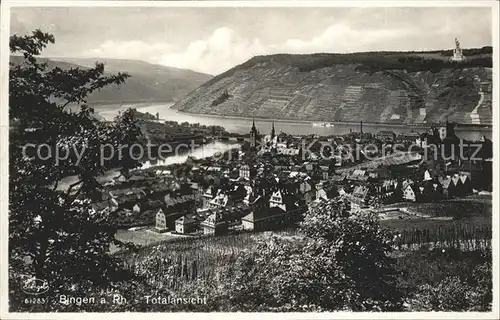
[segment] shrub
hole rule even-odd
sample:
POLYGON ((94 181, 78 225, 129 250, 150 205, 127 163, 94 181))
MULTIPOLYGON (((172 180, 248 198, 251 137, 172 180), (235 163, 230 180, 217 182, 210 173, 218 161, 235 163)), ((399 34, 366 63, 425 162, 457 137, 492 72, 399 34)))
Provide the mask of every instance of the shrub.
POLYGON ((433 286, 428 284, 421 286, 411 301, 412 301, 411 308, 415 311, 452 311, 456 312, 461 311, 486 311, 491 310, 491 296, 491 291, 487 291, 483 288, 479 286, 472 286, 457 276, 449 276, 439 282, 437 286, 433 286))
POLYGON ((408 275, 402 279, 400 286, 407 288, 407 293, 409 308, 414 311, 486 311, 491 309, 492 295, 492 268, 491 251, 484 251, 466 252, 454 249, 422 250, 412 253, 407 256, 398 259, 400 268, 408 275))
POLYGON ((398 274, 395 269, 395 261, 386 255, 391 251, 391 236, 381 228, 375 215, 350 216, 346 204, 339 200, 331 205, 330 210, 308 213, 301 227, 305 236, 303 241, 291 241, 285 238, 276 237, 260 246, 254 253, 242 253, 228 276, 231 280, 224 288, 229 294, 230 304, 242 311, 266 310, 271 311, 327 311, 342 310, 363 311, 402 310, 402 294, 396 286, 398 274))

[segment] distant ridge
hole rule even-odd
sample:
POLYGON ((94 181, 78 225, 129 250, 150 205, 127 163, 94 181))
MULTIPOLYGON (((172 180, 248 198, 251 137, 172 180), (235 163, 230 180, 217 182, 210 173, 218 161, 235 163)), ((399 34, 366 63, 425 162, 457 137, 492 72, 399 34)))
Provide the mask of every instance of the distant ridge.
MULTIPOLYGON (((43 57, 39 59, 48 63, 50 67, 59 67, 63 69, 76 68, 89 68, 95 66, 95 62, 100 62, 105 64, 105 74, 114 74, 120 72, 127 72, 132 76, 127 79, 125 83, 119 86, 111 85, 91 94, 88 98, 89 103, 128 103, 147 102, 174 102, 180 100, 193 90, 204 83, 213 76, 201 73, 195 71, 162 66, 136 60, 89 58, 43 57)), ((11 62, 19 64, 25 60, 20 56, 11 56, 11 62)))

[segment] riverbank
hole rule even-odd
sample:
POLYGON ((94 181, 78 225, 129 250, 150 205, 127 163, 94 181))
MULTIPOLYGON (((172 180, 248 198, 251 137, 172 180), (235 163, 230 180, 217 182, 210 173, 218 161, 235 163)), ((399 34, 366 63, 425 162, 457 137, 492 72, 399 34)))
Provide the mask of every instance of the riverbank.
MULTIPOLYGON (((271 131, 273 122, 277 133, 282 132, 293 135, 304 135, 316 134, 322 136, 340 135, 360 131, 360 123, 356 122, 337 122, 331 127, 323 127, 313 126, 314 121, 297 120, 287 119, 251 118, 236 116, 231 116, 211 115, 182 112, 172 108, 173 103, 151 105, 147 103, 143 103, 139 105, 115 105, 115 108, 108 106, 103 111, 95 110, 104 118, 111 121, 119 112, 129 107, 133 107, 142 113, 158 114, 160 119, 159 122, 172 121, 180 123, 188 123, 209 126, 221 126, 228 132, 240 134, 248 134, 254 120, 258 131, 264 134, 271 131)), ((385 130, 393 131, 397 134, 409 132, 425 133, 431 125, 421 126, 411 126, 400 124, 385 124, 370 122, 363 122, 363 132, 375 134, 385 130)), ((473 127, 466 125, 459 125, 456 130, 459 134, 459 138, 471 141, 478 141, 483 135, 490 139, 492 135, 492 130, 481 125, 473 127)))
POLYGON ((138 100, 136 101, 111 102, 102 101, 89 103, 88 102, 88 106, 93 108, 97 111, 98 110, 115 109, 118 107, 133 107, 138 108, 145 107, 153 105, 159 105, 157 104, 164 105, 162 104, 168 105, 172 105, 176 102, 169 100, 162 101, 154 100, 150 101, 144 100, 138 100))
MULTIPOLYGON (((90 104, 98 113, 102 111, 115 110, 119 108, 123 109, 131 107, 135 108, 139 110, 143 108, 150 108, 154 105, 160 105, 176 112, 177 113, 192 116, 198 116, 219 119, 225 119, 244 120, 249 121, 254 119, 260 122, 273 122, 295 124, 307 124, 312 126, 313 123, 320 122, 323 120, 311 120, 289 119, 277 119, 261 117, 229 116, 213 114, 200 114, 177 110, 171 107, 176 103, 172 101, 126 101, 128 102, 112 103, 100 102, 90 104)), ((405 124, 382 122, 371 122, 363 122, 364 125, 373 125, 396 128, 405 128, 410 127, 426 129, 430 128, 432 124, 405 124)), ((492 130, 494 124, 479 124, 457 123, 455 129, 458 130, 472 130, 470 129, 492 130)), ((340 125, 360 125, 360 122, 348 121, 330 121, 329 123, 340 125)), ((162 118, 159 120, 168 121, 170 119, 162 118)))
MULTIPOLYGON (((89 104, 89 106, 95 109, 98 113, 102 111, 113 110, 120 108, 124 109, 129 108, 135 108, 139 110, 142 108, 149 108, 153 105, 163 105, 167 108, 181 114, 219 119, 252 120, 254 119, 263 122, 275 122, 301 124, 312 124, 317 122, 321 122, 322 120, 278 119, 259 117, 229 116, 214 114, 203 114, 178 110, 171 107, 176 103, 173 101, 125 101, 127 102, 110 103, 100 102, 89 104)), ((399 128, 413 127, 418 128, 430 128, 431 124, 409 124, 369 121, 364 121, 363 125, 376 125, 388 127, 399 128)), ((485 129, 493 130, 493 124, 458 123, 457 123, 456 130, 485 129)), ((360 122, 350 121, 330 121, 329 123, 340 125, 360 125, 360 122)), ((170 119, 159 119, 162 120, 167 121, 170 119)))
MULTIPOLYGON (((227 119, 244 120, 251 120, 255 119, 261 122, 275 122, 282 123, 305 124, 309 124, 312 126, 313 123, 321 122, 323 120, 308 120, 286 119, 278 119, 258 117, 231 116, 227 116, 214 114, 205 114, 193 113, 170 108, 181 114, 185 114, 192 115, 215 118, 227 119)), ((365 125, 375 125, 387 127, 400 128, 405 128, 412 127, 426 129, 430 129, 432 124, 404 124, 381 122, 362 122, 364 126, 365 125)), ((457 123, 455 129, 458 130, 468 130, 472 129, 491 130, 493 129, 493 125, 485 124, 475 124, 457 123)), ((356 125, 360 126, 361 122, 347 121, 332 121, 328 122, 334 125, 356 125)))

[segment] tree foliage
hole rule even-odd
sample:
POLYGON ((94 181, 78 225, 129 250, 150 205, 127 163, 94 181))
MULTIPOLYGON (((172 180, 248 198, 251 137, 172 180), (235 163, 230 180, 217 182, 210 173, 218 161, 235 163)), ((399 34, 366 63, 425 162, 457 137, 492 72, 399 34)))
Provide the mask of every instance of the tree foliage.
POLYGON ((398 273, 395 268, 394 261, 387 256, 391 249, 392 237, 380 227, 377 217, 372 214, 351 216, 347 205, 340 199, 329 210, 313 211, 307 214, 301 228, 305 237, 301 240, 274 237, 270 242, 263 243, 255 253, 245 254, 237 261, 236 268, 232 268, 230 281, 222 292, 227 291, 229 305, 236 310, 256 311, 260 310, 285 311, 338 311, 342 310, 361 311, 402 310, 403 294, 398 290, 396 285, 398 273))
POLYGON ((112 122, 100 122, 93 116, 93 109, 85 105, 86 97, 92 92, 111 84, 122 84, 127 78, 128 74, 104 75, 104 64, 96 63, 95 68, 63 70, 57 67, 49 69, 46 63, 40 63, 36 58, 49 43, 55 43, 52 35, 36 30, 31 35, 21 36, 14 35, 10 39, 11 54, 22 54, 25 61, 21 64, 10 64, 9 85, 10 138, 9 163, 9 255, 11 266, 10 278, 15 290, 19 274, 25 274, 48 280, 52 293, 63 291, 76 284, 106 284, 115 274, 115 263, 107 253, 114 239, 115 227, 109 223, 109 212, 94 208, 92 203, 100 193, 100 186, 97 177, 109 169, 123 165, 124 170, 135 168, 139 164, 126 153, 121 159, 115 158, 102 162, 101 151, 103 145, 108 144, 116 148, 121 144, 137 141, 137 137, 140 133, 129 110, 112 122), (63 189, 62 181, 69 176, 77 177, 76 181, 63 189), (81 104, 79 112, 67 112, 66 107, 70 104, 81 104), (47 147, 39 148, 43 143, 47 147))
POLYGON ((422 249, 399 260, 401 267, 411 270, 407 277, 402 280, 402 285, 411 288, 411 292, 408 296, 408 303, 411 311, 483 311, 491 311, 493 298, 492 284, 492 254, 490 250, 463 251, 451 248, 443 249, 437 248, 432 250, 422 249))

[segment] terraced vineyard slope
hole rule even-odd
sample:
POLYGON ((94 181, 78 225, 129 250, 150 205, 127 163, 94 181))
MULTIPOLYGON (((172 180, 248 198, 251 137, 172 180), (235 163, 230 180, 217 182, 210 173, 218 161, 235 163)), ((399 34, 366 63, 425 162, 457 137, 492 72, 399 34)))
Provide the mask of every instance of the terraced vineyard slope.
POLYGON ((448 61, 452 51, 410 53, 388 52, 359 53, 342 55, 336 54, 284 55, 257 56, 213 78, 176 103, 173 107, 185 112, 219 115, 319 121, 358 121, 407 124, 438 122, 446 120, 471 124, 491 124, 492 107, 491 102, 492 74, 491 47, 463 50, 468 60, 459 63, 448 61))

